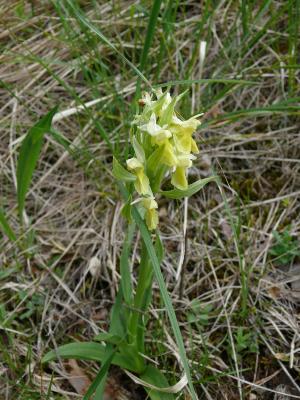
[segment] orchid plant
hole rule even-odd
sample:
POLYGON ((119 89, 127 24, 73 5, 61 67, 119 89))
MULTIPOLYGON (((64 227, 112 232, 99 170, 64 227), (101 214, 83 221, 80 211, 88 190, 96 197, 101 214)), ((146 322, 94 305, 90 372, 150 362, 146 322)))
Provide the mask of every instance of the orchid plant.
POLYGON ((123 164, 114 157, 113 166, 113 174, 117 181, 125 201, 122 214, 129 220, 128 229, 120 259, 120 283, 118 293, 111 314, 109 331, 98 334, 93 342, 73 343, 62 346, 50 352, 43 359, 43 363, 58 358, 75 358, 100 361, 101 369, 83 399, 88 400, 95 392, 95 399, 102 399, 107 374, 111 363, 120 366, 138 383, 143 385, 151 400, 175 400, 175 394, 187 385, 193 400, 197 399, 193 384, 181 334, 173 307, 164 282, 160 267, 163 257, 163 247, 158 228, 159 223, 158 202, 161 195, 171 199, 179 199, 193 195, 207 183, 215 179, 214 176, 188 184, 188 172, 199 151, 193 135, 200 123, 198 114, 186 120, 179 117, 176 107, 185 93, 172 97, 167 90, 164 94, 161 89, 148 93, 144 93, 139 101, 140 111, 134 118, 130 133, 133 155, 123 164), (162 298, 164 302, 177 343, 184 373, 183 377, 176 385, 170 386, 164 374, 148 360, 145 338, 149 315, 148 311, 152 297, 152 288, 154 276, 157 280, 162 298), (134 289, 130 257, 136 226, 141 232, 140 259, 137 284, 134 289), (173 188, 169 190, 162 190, 162 186, 168 182, 173 188))

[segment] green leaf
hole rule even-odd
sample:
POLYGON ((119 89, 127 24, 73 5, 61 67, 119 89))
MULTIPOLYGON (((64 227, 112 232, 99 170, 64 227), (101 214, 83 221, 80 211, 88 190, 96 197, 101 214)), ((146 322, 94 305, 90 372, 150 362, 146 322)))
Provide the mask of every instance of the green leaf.
MULTIPOLYGON (((107 347, 99 343, 93 342, 76 342, 68 344, 59 347, 55 350, 48 352, 42 359, 42 363, 49 362, 58 358, 69 359, 74 358, 74 359, 95 361, 102 362, 105 360, 107 347)), ((143 372, 143 368, 137 367, 137 363, 129 357, 119 353, 116 353, 113 358, 112 363, 113 364, 125 369, 138 373, 143 372)))
POLYGON ((212 176, 207 178, 199 180, 189 185, 187 189, 185 190, 175 189, 167 191, 160 191, 160 194, 168 198, 175 199, 180 199, 186 197, 190 197, 196 193, 200 190, 208 183, 217 180, 217 176, 212 176))
POLYGON ((24 208, 26 195, 31 182, 32 176, 39 157, 43 141, 44 134, 50 131, 53 117, 56 112, 58 107, 55 107, 35 124, 29 131, 22 143, 19 154, 17 166, 17 193, 19 213, 21 219, 24 208))
POLYGON ((5 216, 4 212, 2 208, 0 208, 0 226, 9 239, 14 242, 15 240, 16 242, 17 238, 14 232, 10 226, 5 216))
MULTIPOLYGON (((165 388, 169 386, 169 384, 165 376, 156 368, 151 365, 148 365, 145 370, 140 376, 140 378, 144 381, 153 385, 157 387, 165 388)), ((173 394, 160 391, 152 389, 145 387, 145 389, 147 392, 151 400, 172 400, 175 398, 173 394)))
POLYGON ((133 182, 136 180, 136 176, 125 169, 118 161, 114 156, 113 161, 113 170, 112 170, 114 177, 118 180, 125 182, 133 182))

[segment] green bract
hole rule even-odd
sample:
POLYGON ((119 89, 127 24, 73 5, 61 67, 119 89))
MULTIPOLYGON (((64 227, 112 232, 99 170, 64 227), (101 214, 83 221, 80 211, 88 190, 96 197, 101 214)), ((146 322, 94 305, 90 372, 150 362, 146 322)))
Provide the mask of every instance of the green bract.
POLYGON ((198 148, 192 136, 200 122, 195 116, 187 120, 181 120, 175 112, 175 106, 184 94, 172 98, 169 92, 164 93, 160 90, 155 90, 153 99, 151 94, 145 92, 139 103, 142 108, 141 113, 136 115, 133 122, 135 128, 131 138, 135 156, 126 161, 127 169, 136 177, 134 184, 136 191, 142 198, 141 204, 145 211, 144 215, 147 226, 150 230, 154 230, 158 223, 157 203, 154 196, 160 189, 162 179, 166 176, 171 175, 171 184, 177 189, 184 191, 188 189, 187 171, 192 165, 193 161, 196 157, 191 153, 199 153, 198 148))

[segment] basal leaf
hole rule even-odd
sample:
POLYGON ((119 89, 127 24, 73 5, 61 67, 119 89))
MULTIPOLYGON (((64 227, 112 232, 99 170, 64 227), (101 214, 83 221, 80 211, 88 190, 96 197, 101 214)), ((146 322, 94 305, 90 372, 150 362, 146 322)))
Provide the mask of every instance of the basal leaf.
MULTIPOLYGON (((76 342, 68 344, 59 347, 55 350, 48 352, 42 359, 42 364, 57 359, 58 357, 66 359, 70 359, 72 358, 82 360, 89 360, 93 361, 104 362, 106 355, 106 346, 99 343, 93 342, 76 342)), ((137 373, 141 373, 144 369, 136 367, 137 363, 128 356, 128 354, 124 355, 119 353, 116 353, 113 358, 112 363, 113 364, 137 373)))

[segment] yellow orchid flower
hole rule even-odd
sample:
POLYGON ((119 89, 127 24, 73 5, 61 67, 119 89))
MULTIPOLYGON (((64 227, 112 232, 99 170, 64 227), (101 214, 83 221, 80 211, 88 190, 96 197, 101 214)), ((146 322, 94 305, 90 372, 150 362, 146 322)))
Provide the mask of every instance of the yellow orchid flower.
POLYGON ((146 224, 149 230, 155 230, 158 224, 158 215, 157 210, 158 206, 156 201, 152 198, 145 198, 142 200, 142 204, 146 211, 145 214, 145 218, 146 224))
POLYGON ((185 121, 181 121, 176 115, 174 115, 171 124, 170 129, 173 135, 174 143, 178 151, 186 153, 190 153, 191 152, 195 153, 199 153, 198 148, 192 136, 200 122, 194 117, 191 118, 185 121))
POLYGON ((162 155, 161 162, 170 167, 175 167, 177 164, 177 158, 175 154, 174 147, 170 142, 169 140, 165 140, 164 144, 163 142, 164 149, 162 155))
POLYGON ((171 132, 167 129, 166 130, 166 126, 160 127, 156 122, 156 116, 153 112, 147 124, 142 125, 138 128, 142 131, 143 131, 147 132, 152 138, 151 142, 153 146, 155 144, 159 145, 164 143, 165 139, 172 137, 172 136, 171 132))
POLYGON ((177 156, 177 165, 172 175, 171 182, 173 186, 181 190, 185 190, 188 186, 188 182, 186 176, 186 170, 192 166, 192 162, 196 157, 191 154, 181 154, 177 156))
POLYGON ((169 140, 172 136, 170 130, 166 129, 167 125, 162 127, 157 124, 156 119, 156 115, 153 113, 150 118, 148 123, 144 125, 140 126, 140 130, 148 133, 151 137, 151 144, 153 145, 164 146, 164 148, 161 159, 162 163, 170 167, 173 167, 177 165, 177 160, 174 151, 174 147, 169 140))
POLYGON ((149 180, 144 171, 144 167, 141 161, 139 161, 136 157, 126 160, 127 168, 135 174, 137 178, 134 184, 136 190, 139 194, 143 195, 152 194, 151 190, 149 180))

